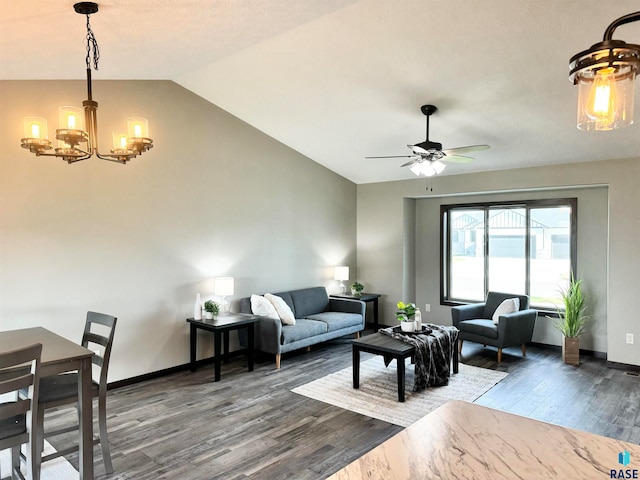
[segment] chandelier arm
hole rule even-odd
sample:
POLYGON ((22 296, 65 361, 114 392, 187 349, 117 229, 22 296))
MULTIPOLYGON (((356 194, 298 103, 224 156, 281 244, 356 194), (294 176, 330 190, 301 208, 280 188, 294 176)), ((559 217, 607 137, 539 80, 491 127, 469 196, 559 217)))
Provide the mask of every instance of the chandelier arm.
POLYGON ((100 159, 115 162, 115 163, 126 164, 127 161, 136 156, 134 155, 105 155, 101 154, 96 151, 96 156, 100 159))
POLYGON ((636 21, 640 21, 640 11, 638 12, 634 12, 623 16, 613 21, 607 28, 604 34, 603 39, 604 42, 611 40, 614 32, 616 28, 622 25, 636 21))

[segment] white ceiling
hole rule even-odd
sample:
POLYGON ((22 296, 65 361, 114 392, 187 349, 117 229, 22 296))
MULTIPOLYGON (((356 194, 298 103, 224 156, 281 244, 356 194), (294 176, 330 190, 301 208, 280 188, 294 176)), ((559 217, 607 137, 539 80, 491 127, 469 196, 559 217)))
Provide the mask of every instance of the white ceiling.
MULTIPOLYGON (((447 148, 487 143, 492 149, 472 154, 477 160, 469 164, 449 164, 444 175, 560 163, 640 157, 640 120, 626 130, 586 133, 575 129, 576 90, 567 79, 569 57, 601 40, 609 22, 640 7, 639 0, 155 0, 104 0, 90 22, 100 46, 100 68, 93 79, 171 79, 285 144, 358 184, 414 178, 401 159, 364 160, 364 156, 409 154, 406 145, 425 140, 425 121, 419 106, 430 102, 440 108, 431 120, 430 137, 447 148)), ((74 0, 0 0, 0 79, 84 79, 85 19, 73 11, 74 0)), ((640 43, 640 22, 619 27, 614 37, 632 43, 640 43)), ((636 95, 636 113, 640 116, 640 94, 636 95)))

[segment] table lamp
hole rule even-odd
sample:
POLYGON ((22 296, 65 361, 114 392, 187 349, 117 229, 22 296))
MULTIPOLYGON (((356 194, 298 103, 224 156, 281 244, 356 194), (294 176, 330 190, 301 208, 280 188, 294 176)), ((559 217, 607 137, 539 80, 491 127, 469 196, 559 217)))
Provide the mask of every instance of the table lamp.
POLYGON ((334 269, 334 279, 339 281, 339 287, 341 293, 345 293, 346 288, 343 281, 349 279, 349 266, 335 266, 334 269))
POLYGON ((218 277, 214 279, 214 294, 221 297, 220 306, 222 312, 228 313, 230 309, 230 305, 225 297, 234 294, 234 277, 218 277))

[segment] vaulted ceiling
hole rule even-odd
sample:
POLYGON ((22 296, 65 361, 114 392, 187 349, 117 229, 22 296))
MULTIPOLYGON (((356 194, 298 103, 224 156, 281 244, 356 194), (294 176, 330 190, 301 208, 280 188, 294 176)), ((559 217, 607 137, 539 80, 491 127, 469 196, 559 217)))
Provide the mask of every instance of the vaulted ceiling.
MULTIPOLYGON (((100 67, 93 79, 168 79, 178 83, 299 152, 358 184, 414 178, 401 159, 363 159, 373 155, 404 155, 410 153, 406 146, 425 140, 425 121, 419 106, 430 102, 440 109, 431 119, 430 137, 448 148, 487 143, 492 149, 473 154, 476 160, 468 164, 449 164, 444 175, 576 162, 640 157, 640 94, 636 94, 637 123, 624 130, 586 133, 575 128, 577 90, 567 79, 569 57, 600 41, 609 22, 640 7, 635 0, 145 0, 104 0, 90 22, 101 49, 100 67)), ((84 79, 85 19, 73 11, 74 0, 22 0, 0 2, 0 79, 84 79)), ((618 27, 614 38, 640 44, 640 22, 618 27)))

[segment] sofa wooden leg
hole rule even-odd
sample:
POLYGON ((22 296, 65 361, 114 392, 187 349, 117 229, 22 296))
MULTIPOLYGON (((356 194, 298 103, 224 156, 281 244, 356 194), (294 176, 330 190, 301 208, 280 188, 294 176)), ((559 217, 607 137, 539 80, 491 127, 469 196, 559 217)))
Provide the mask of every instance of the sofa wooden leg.
POLYGON ((276 369, 280 369, 281 363, 281 354, 276 354, 276 369))
POLYGON ((307 346, 305 350, 307 351, 305 352, 309 352, 311 351, 311 347, 309 346, 307 346))
POLYGON ((498 348, 497 355, 497 360, 498 364, 500 364, 502 359, 502 348, 498 348))
POLYGON ((522 355, 525 356, 526 356, 526 344, 523 343, 521 346, 522 350, 522 355))
POLYGON ((360 338, 360 332, 355 332, 355 338, 358 339, 360 338))
POLYGON ((458 343, 459 354, 461 354, 462 351, 463 341, 464 340, 460 339, 459 338, 458 343))

